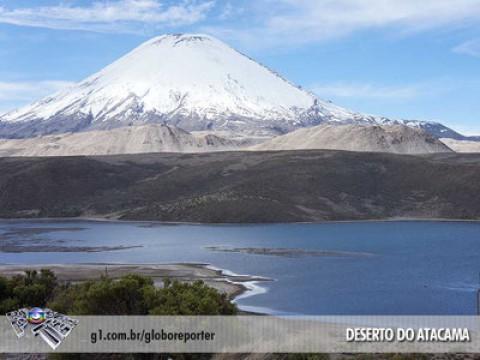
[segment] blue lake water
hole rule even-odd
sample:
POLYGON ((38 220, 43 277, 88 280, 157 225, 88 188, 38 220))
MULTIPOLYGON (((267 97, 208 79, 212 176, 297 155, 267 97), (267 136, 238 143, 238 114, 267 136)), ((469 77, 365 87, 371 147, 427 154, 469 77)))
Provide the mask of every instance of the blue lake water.
POLYGON ((268 277, 276 280, 259 284, 266 292, 237 300, 241 307, 277 313, 313 314, 351 314, 355 315, 382 314, 414 315, 419 314, 475 314, 477 306, 477 291, 480 285, 480 222, 373 222, 306 224, 252 225, 166 225, 143 223, 72 221, 0 221, 0 238, 13 230, 29 228, 64 228, 64 231, 14 235, 24 244, 59 244, 63 246, 93 246, 142 245, 140 248, 94 253, 56 253, 52 252, 22 253, 0 253, 0 263, 14 264, 85 263, 161 263, 194 262, 205 263, 240 274, 250 274, 268 277), (340 256, 324 257, 305 256, 296 258, 239 253, 216 252, 206 249, 206 246, 289 248, 312 250, 372 253, 373 256, 344 257, 340 256))

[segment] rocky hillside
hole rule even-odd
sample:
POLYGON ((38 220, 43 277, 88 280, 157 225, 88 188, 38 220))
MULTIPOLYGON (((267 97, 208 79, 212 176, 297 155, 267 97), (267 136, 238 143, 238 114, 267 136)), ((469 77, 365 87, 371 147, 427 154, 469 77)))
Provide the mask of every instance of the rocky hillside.
POLYGON ((315 127, 300 129, 295 131, 272 139, 256 146, 252 147, 253 150, 286 150, 309 149, 322 149, 377 152, 383 152, 403 154, 415 154, 445 152, 451 152, 451 149, 443 143, 419 128, 414 128, 403 125, 320 125, 315 127))
POLYGON ((155 152, 200 152, 236 149, 242 144, 238 141, 225 139, 212 134, 194 135, 181 129, 172 126, 151 124, 151 125, 125 127, 108 130, 102 130, 63 134, 23 139, 0 139, 0 156, 58 156, 91 155, 131 154, 155 152))
POLYGON ((439 139, 453 150, 457 152, 474 153, 479 153, 480 151, 480 141, 464 140, 458 140, 446 138, 439 139))

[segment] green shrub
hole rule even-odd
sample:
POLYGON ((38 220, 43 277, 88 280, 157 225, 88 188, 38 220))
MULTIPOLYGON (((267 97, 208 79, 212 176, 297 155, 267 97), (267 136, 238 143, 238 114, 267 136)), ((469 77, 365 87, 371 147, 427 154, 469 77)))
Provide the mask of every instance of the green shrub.
POLYGON ((17 275, 9 279, 0 276, 0 312, 5 313, 22 307, 39 306, 44 307, 51 298, 57 285, 56 277, 50 270, 42 269, 39 274, 37 271, 26 271, 24 275, 17 275))
MULTIPOLYGON (((0 312, 5 313, 22 307, 39 306, 47 306, 61 313, 72 315, 223 315, 237 314, 236 306, 229 301, 227 296, 206 285, 201 281, 196 281, 190 284, 166 279, 163 288, 156 288, 151 278, 133 274, 124 276, 117 280, 106 277, 95 280, 74 284, 67 283, 62 285, 58 284, 54 274, 48 270, 41 270, 39 274, 35 271, 28 271, 23 275, 18 275, 8 279, 0 277, 0 312)), ((178 354, 172 355, 160 354, 53 354, 48 357, 54 359, 116 359, 121 360, 152 359, 205 360, 211 357, 207 354, 178 354)))
POLYGON ((49 304, 51 308, 68 314, 85 315, 205 315, 236 314, 236 308, 226 296, 207 286, 201 281, 197 281, 191 284, 165 280, 164 288, 156 288, 150 278, 137 275, 127 275, 117 280, 106 278, 94 281, 90 281, 75 285, 69 285, 58 288, 54 298, 49 304))

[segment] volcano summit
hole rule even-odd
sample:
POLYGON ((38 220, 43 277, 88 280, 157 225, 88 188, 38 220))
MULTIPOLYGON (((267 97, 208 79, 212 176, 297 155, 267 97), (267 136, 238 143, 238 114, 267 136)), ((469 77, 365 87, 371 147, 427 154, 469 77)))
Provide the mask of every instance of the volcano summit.
POLYGON ((315 125, 328 121, 353 121, 374 122, 374 117, 354 113, 317 98, 312 94, 292 84, 274 72, 256 62, 215 38, 205 35, 184 34, 180 35, 165 35, 151 39, 107 67, 77 84, 58 93, 23 108, 4 114, 1 118, 0 137, 21 138, 40 135, 100 129, 110 129, 123 126, 156 123, 176 126, 188 131, 226 131, 252 136, 273 136, 291 131, 297 128, 315 125))
MULTIPOLYGON (((276 73, 211 36, 198 34, 161 35, 146 42, 97 73, 76 84, 40 101, 0 116, 0 129, 1 147, 9 154, 40 154, 61 153, 82 154, 85 147, 102 148, 101 154, 117 153, 112 149, 92 143, 91 131, 108 130, 139 125, 143 134, 131 139, 129 133, 138 135, 139 131, 122 131, 125 141, 130 142, 148 138, 149 146, 133 146, 136 151, 201 148, 201 144, 209 144, 201 151, 224 150, 242 144, 255 143, 302 128, 323 124, 334 125, 400 125, 421 129, 436 138, 452 138, 458 140, 466 140, 464 136, 438 123, 406 120, 394 120, 353 112, 318 98, 313 94, 291 83, 276 73), (186 140, 169 135, 180 134, 178 128, 188 132, 199 132, 195 136, 217 136, 211 144, 203 138, 186 140), (169 138, 162 137, 155 139, 147 132, 154 128, 157 134, 167 134, 169 138), (27 143, 11 142, 7 139, 23 139, 36 138, 27 143), (78 132, 85 133, 80 136, 67 136, 78 132), (58 135, 62 137, 45 137, 45 135, 58 135), (72 143, 75 138, 81 143, 72 143)), ((116 139, 105 143, 115 143, 115 149, 131 149, 116 139)), ((116 134, 96 134, 93 138, 107 138, 116 134)))

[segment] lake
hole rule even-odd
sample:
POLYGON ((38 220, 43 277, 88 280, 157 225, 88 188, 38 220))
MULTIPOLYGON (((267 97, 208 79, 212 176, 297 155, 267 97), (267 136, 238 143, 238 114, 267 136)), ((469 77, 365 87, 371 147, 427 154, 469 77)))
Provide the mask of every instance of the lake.
POLYGON ((279 314, 352 315, 384 314, 413 315, 449 314, 456 315, 477 313, 476 292, 480 285, 480 222, 435 222, 409 221, 306 224, 228 225, 181 225, 149 223, 93 221, 40 221, 36 220, 0 221, 0 243, 37 247, 37 252, 10 253, 0 252, 0 264, 97 263, 170 263, 185 262, 206 263, 235 273, 257 275, 274 279, 274 281, 257 283, 255 291, 236 300, 243 309, 279 314), (58 246, 66 247, 135 246, 141 247, 100 252, 43 252, 41 247, 58 246), (273 250, 278 247, 296 249, 295 256, 276 256, 266 251, 262 254, 257 248, 273 250))

